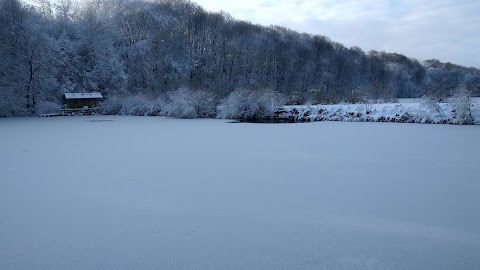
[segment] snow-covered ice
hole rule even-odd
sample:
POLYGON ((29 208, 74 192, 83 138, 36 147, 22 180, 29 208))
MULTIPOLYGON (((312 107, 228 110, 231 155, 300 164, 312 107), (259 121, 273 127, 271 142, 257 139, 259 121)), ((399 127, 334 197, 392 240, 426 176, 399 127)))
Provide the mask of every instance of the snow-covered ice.
POLYGON ((96 116, 92 117, 25 118, 0 119, 0 269, 480 269, 480 126, 464 126, 373 123, 322 122, 303 124, 264 124, 228 123, 224 120, 183 120, 155 117, 96 116))

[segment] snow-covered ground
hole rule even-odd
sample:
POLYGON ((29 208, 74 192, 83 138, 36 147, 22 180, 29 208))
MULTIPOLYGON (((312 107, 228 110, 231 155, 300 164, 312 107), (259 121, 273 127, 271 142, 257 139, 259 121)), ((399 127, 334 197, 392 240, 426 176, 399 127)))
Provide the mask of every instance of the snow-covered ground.
POLYGON ((153 117, 94 116, 90 117, 27 118, 0 118, 0 269, 436 269, 480 269, 480 168, 478 160, 480 149, 480 128, 475 126, 319 122, 304 124, 281 124, 273 125, 230 123, 224 120, 182 120, 153 117))
MULTIPOLYGON (((454 102, 446 103, 430 103, 426 102, 422 99, 401 99, 395 103, 365 104, 349 104, 317 105, 309 106, 305 105, 285 106, 276 112, 276 117, 283 120, 288 120, 296 122, 331 121, 364 122, 382 122, 417 123, 452 124, 457 124, 461 123, 456 114, 457 109, 454 102)), ((480 98, 471 98, 470 111, 473 120, 473 124, 480 124, 480 98)))

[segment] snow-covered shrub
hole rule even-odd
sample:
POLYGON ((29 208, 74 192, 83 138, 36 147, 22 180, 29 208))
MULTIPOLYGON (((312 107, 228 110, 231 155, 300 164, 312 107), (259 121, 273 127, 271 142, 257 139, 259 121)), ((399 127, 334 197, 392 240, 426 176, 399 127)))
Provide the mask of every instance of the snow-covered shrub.
POLYGON ((167 93, 169 101, 166 105, 165 111, 164 115, 172 117, 185 118, 206 118, 215 116, 215 107, 216 107, 214 94, 209 92, 203 91, 194 91, 187 88, 181 88, 175 91, 167 93))
POLYGON ((252 118, 255 116, 258 110, 257 106, 256 97, 255 93, 250 90, 245 90, 237 90, 233 92, 226 98, 220 104, 217 109, 217 117, 220 118, 241 119, 252 118))
POLYGON ((16 91, 12 88, 6 87, 2 87, 2 82, 0 79, 0 117, 23 116, 27 116, 28 114, 26 107, 25 101, 22 96, 22 94, 18 91, 16 91))
POLYGON ((122 105, 122 107, 119 113, 122 115, 126 115, 145 116, 152 110, 152 103, 150 100, 143 96, 136 95, 125 99, 122 105))
POLYGON ((422 100, 422 105, 425 109, 425 117, 431 119, 441 117, 443 117, 444 114, 442 110, 438 101, 430 96, 424 96, 422 100))
POLYGON ((28 115, 27 111, 24 107, 20 106, 24 104, 19 104, 21 105, 17 106, 17 103, 11 103, 7 101, 4 101, 0 100, 0 117, 4 117, 21 116, 26 116, 28 115))
POLYGON ((451 123, 455 124, 466 125, 473 124, 474 122, 471 111, 471 97, 469 93, 465 90, 461 90, 454 98, 452 101, 454 116, 451 123))
POLYGON ((122 109, 123 98, 119 96, 110 96, 107 98, 101 103, 100 108, 103 114, 110 115, 115 115, 119 114, 121 109, 122 109))
POLYGON ((273 112, 283 105, 285 105, 286 100, 283 95, 275 91, 269 90, 264 90, 259 92, 258 93, 258 100, 257 98, 258 106, 258 115, 260 115, 260 118, 269 118, 273 116, 273 112))
POLYGON ((40 101, 36 104, 35 109, 35 111, 37 115, 59 113, 61 109, 61 105, 57 103, 49 101, 40 101))
POLYGON ((273 112, 280 107, 285 104, 285 98, 275 91, 267 90, 262 91, 242 90, 236 90, 223 100, 221 104, 217 108, 217 118, 242 119, 253 119, 270 118, 273 116, 273 112))
MULTIPOLYGON (((340 101, 335 93, 332 89, 327 89, 323 88, 321 89, 311 89, 309 92, 310 98, 311 99, 307 102, 313 104, 311 105, 320 104, 334 104, 339 102, 340 101)), ((296 105, 305 104, 306 102, 302 103, 292 104, 287 104, 290 105, 296 105)))
POLYGON ((348 103, 354 104, 365 103, 367 102, 366 94, 364 93, 367 92, 359 87, 355 88, 354 88, 349 91, 346 91, 345 96, 346 94, 345 101, 348 103))
POLYGON ((155 116, 162 115, 162 113, 167 104, 164 97, 162 96, 161 96, 156 99, 151 101, 149 108, 145 115, 150 116, 155 116))
POLYGON ((101 109, 104 114, 113 115, 119 114, 124 115, 149 116, 159 115, 165 105, 163 98, 158 98, 154 100, 140 95, 135 96, 112 96, 106 99, 101 105, 101 109))

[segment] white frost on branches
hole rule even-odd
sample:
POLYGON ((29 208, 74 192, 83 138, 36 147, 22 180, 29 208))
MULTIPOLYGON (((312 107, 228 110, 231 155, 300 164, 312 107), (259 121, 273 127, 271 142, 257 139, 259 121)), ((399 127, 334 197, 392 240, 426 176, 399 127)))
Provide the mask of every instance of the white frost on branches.
POLYGON ((229 95, 217 108, 217 118, 232 119, 255 119, 272 117, 274 111, 285 104, 285 98, 277 92, 269 90, 258 91, 246 90, 236 90, 229 95))
POLYGON ((461 89, 457 95, 455 97, 452 102, 453 107, 454 117, 452 122, 455 124, 466 125, 473 124, 474 120, 472 116, 471 107, 471 97, 470 93, 466 90, 465 89, 461 89))

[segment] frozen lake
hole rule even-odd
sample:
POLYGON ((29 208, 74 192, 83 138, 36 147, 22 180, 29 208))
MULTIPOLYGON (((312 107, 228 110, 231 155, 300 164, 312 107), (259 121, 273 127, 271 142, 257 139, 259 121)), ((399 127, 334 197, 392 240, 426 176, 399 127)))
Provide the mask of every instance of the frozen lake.
POLYGON ((0 269, 383 269, 480 269, 480 126, 459 126, 411 124, 322 122, 303 124, 233 124, 223 120, 182 120, 154 117, 95 116, 91 117, 27 118, 0 119, 0 269))

